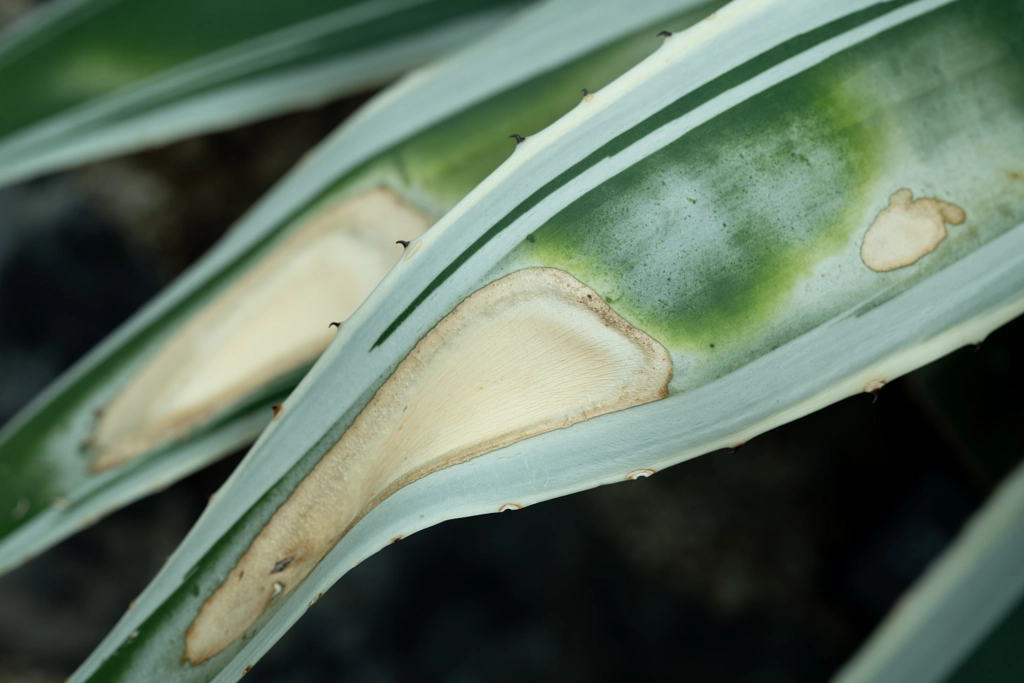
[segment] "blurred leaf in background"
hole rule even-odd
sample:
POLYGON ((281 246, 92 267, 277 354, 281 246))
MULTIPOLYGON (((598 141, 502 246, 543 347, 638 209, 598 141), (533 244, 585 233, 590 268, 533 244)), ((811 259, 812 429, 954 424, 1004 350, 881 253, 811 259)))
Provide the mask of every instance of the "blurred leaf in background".
POLYGON ((151 147, 212 130, 227 128, 291 110, 315 106, 342 95, 380 86, 414 66, 478 38, 527 4, 525 0, 174 0, 53 0, 8 28, 0 37, 0 184, 138 149, 151 147))

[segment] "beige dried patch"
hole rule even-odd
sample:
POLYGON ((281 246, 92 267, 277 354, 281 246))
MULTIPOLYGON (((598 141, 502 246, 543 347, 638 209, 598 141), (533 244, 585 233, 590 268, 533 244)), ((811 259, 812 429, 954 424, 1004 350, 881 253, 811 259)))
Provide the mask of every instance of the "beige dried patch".
POLYGON ((170 440, 180 438, 265 384, 316 360, 336 334, 327 324, 350 316, 402 255, 402 247, 395 244, 396 239, 412 239, 430 227, 426 216, 409 206, 390 190, 374 189, 339 202, 313 217, 269 255, 173 335, 103 410, 89 443, 97 451, 91 467, 94 473, 118 466, 170 440))
POLYGON ((864 388, 864 393, 874 393, 880 391, 887 384, 886 380, 882 379, 875 379, 868 383, 864 388))
POLYGON ((339 440, 271 518, 218 590, 207 600, 187 632, 184 658, 197 665, 222 651, 254 625, 274 597, 274 583, 282 583, 284 595, 294 589, 362 516, 398 489, 432 471, 447 467, 531 436, 665 397, 672 367, 668 353, 660 344, 619 317, 595 292, 561 270, 534 268, 515 272, 475 292, 422 338, 339 440), (293 558, 282 571, 270 573, 285 557, 293 558))
POLYGON ((962 208, 954 204, 930 198, 913 199, 913 193, 904 187, 889 197, 889 207, 881 211, 865 235, 861 249, 862 261, 875 272, 885 272, 911 265, 936 248, 947 235, 945 224, 958 225, 964 222, 966 215, 962 208))

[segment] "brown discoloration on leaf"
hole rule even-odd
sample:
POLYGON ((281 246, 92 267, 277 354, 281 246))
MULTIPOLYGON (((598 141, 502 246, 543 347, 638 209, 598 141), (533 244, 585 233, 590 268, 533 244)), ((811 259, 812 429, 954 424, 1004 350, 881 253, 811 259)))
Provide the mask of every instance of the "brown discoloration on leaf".
POLYGON ((506 503, 499 507, 498 512, 514 511, 522 509, 522 506, 516 503, 506 503))
POLYGON ((877 379, 868 383, 864 388, 864 392, 873 395, 872 403, 876 403, 880 392, 886 384, 886 380, 882 379, 877 379))
POLYGON ((187 633, 185 657, 195 665, 219 653, 254 625, 275 596, 294 590, 359 519, 394 492, 433 471, 456 464, 538 434, 665 397, 672 368, 668 353, 660 344, 621 318, 593 291, 561 270, 533 268, 515 272, 475 292, 426 334, 383 385, 345 433, 274 514, 237 563, 236 570, 250 569, 242 580, 225 582, 208 598, 187 633), (280 572, 270 577, 268 570, 286 555, 295 558, 280 572), (275 593, 273 580, 283 586, 275 593))
POLYGON ((865 235, 861 249, 862 261, 875 272, 886 272, 911 265, 927 254, 932 252, 947 236, 945 224, 958 225, 964 222, 967 214, 958 206, 938 199, 924 198, 913 200, 913 193, 904 187, 889 197, 889 206, 881 211, 865 235))
POLYGON ((865 393, 874 393, 881 390, 886 384, 886 379, 877 379, 870 381, 864 388, 865 393))
POLYGON ((630 472, 625 475, 625 480, 637 480, 642 478, 646 478, 655 474, 655 470, 648 468, 641 468, 630 472))
POLYGON ((400 258, 390 240, 420 235, 429 227, 429 219, 390 190, 375 189, 347 198, 312 216, 268 255, 222 293, 168 339, 105 408, 85 446, 96 451, 91 467, 94 473, 116 467, 171 440, 180 438, 267 383, 317 359, 335 336, 323 325, 323 320, 340 320, 352 313, 400 258))

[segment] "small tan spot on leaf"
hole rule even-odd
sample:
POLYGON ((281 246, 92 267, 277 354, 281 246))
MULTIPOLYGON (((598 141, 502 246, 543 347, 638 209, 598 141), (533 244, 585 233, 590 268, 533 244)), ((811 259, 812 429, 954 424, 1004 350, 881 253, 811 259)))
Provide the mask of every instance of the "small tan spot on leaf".
POLYGON ((417 240, 413 243, 412 243, 408 249, 406 249, 403 255, 404 260, 408 261, 421 249, 422 245, 422 240, 417 240))
POLYGON ((281 404, 277 404, 272 406, 273 414, 273 419, 277 419, 281 413, 283 409, 281 404))
POLYGON ((647 468, 642 468, 640 469, 634 470, 626 474, 625 477, 628 480, 635 480, 649 477, 654 474, 655 474, 655 470, 647 468))
POLYGON ((911 265, 936 248, 948 236, 945 224, 956 225, 963 223, 966 217, 965 212, 957 205, 936 199, 928 198, 913 199, 913 193, 904 187, 889 197, 889 206, 881 211, 865 235, 861 249, 861 257, 866 266, 877 272, 885 272, 911 265))
POLYGON ((522 507, 521 505, 514 503, 508 503, 499 507, 499 512, 512 511, 520 510, 522 507))
POLYGON ((883 379, 877 379, 867 384, 864 389, 865 392, 873 395, 872 403, 876 403, 881 389, 886 385, 886 381, 883 379))

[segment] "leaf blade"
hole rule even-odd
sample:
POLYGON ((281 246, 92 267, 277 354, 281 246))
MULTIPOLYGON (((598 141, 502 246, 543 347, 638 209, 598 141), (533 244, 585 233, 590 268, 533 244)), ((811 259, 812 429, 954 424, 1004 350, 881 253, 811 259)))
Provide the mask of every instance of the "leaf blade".
MULTIPOLYGON (((1008 4, 924 2, 825 4, 735 3, 672 43, 549 128, 518 146, 514 156, 423 237, 420 252, 398 265, 339 333, 339 337, 287 401, 285 418, 268 428, 141 601, 147 613, 127 616, 79 673, 77 680, 115 680, 135 666, 184 651, 184 633, 206 599, 224 580, 253 540, 333 444, 337 442, 416 343, 466 297, 513 270, 544 265, 543 260, 502 262, 554 217, 574 203, 621 197, 623 192, 593 193, 673 142, 731 111, 769 111, 764 102, 792 79, 832 83, 830 68, 848 76, 846 59, 856 56, 855 73, 871 73, 906 46, 899 29, 983 27, 980 34, 957 36, 969 52, 974 39, 986 40, 988 27, 1022 20, 1008 4), (864 9, 880 8, 780 60, 770 60, 743 82, 626 139, 581 168, 576 165, 685 96, 749 60, 864 9), (132 626, 149 623, 155 630, 144 639, 123 643, 132 626), (535 201, 530 197, 571 170, 571 174, 535 201), (785 30, 762 33, 770 15, 785 30)), ((871 189, 848 199, 863 222, 837 250, 811 254, 813 263, 825 263, 844 285, 865 278, 872 284, 852 297, 836 284, 823 316, 807 328, 776 315, 778 330, 731 326, 737 341, 756 337, 756 352, 742 364, 728 359, 689 386, 680 341, 662 331, 651 334, 672 352, 677 372, 667 398, 535 436, 426 475, 386 497, 345 534, 323 562, 243 640, 197 669, 169 669, 182 676, 216 675, 218 680, 235 680, 336 578, 393 538, 454 517, 497 511, 510 504, 524 505, 625 478, 639 468, 655 470, 720 447, 732 446, 779 424, 904 373, 977 338, 1024 311, 1024 212, 1016 204, 975 243, 960 243, 893 276, 873 272, 860 258, 860 240, 908 172, 892 161, 872 166, 861 181, 871 189)), ((922 118, 900 103, 915 100, 915 72, 906 81, 880 82, 898 96, 887 103, 880 138, 922 118)), ((1001 125, 976 116, 973 130, 1016 148, 1021 121, 1012 101, 1003 103, 1001 125)), ((845 130, 859 116, 869 120, 876 114, 824 99, 845 130)), ((746 129, 725 126, 716 148, 750 145, 746 129)), ((800 179, 814 187, 816 170, 796 156, 788 162, 800 179)), ((1020 78, 1020 60, 1002 55, 1008 71, 994 75, 997 84, 1020 78)), ((570 263, 566 269, 605 296, 592 271, 570 263)), ((955 168, 948 160, 961 158, 955 138, 943 163, 922 163, 922 168, 955 168)), ((701 239, 711 246, 719 228, 708 221, 701 239)), ((658 298, 660 280, 633 297, 658 298)), ((1010 184, 996 185, 997 196, 1014 201, 1010 184)), ((627 299, 608 302, 628 320, 627 299)), ((641 226, 651 243, 659 225, 649 221, 641 226)), ((940 69, 946 83, 971 76, 940 69)), ((620 223, 589 221, 591 228, 630 224, 620 213, 620 223)), ((988 145, 986 161, 1001 158, 998 146, 988 145)), ((902 149, 896 159, 929 160, 902 149)), ((974 203, 966 213, 986 216, 984 207, 974 203)), ((759 172, 760 181, 770 185, 772 168, 759 172)), ((604 260, 618 255, 613 249, 598 249, 604 260)), ((663 248, 681 257, 678 243, 663 248)), ((809 267, 797 284, 818 273, 809 267)))
MULTIPOLYGON (((167 442, 124 467, 94 474, 92 452, 78 453, 80 445, 94 439, 98 415, 183 326, 193 324, 238 282, 256 271, 307 223, 370 182, 384 181, 405 194, 427 199, 436 215, 458 200, 506 149, 504 127, 511 118, 528 125, 544 126, 576 102, 575 83, 585 77, 592 87, 614 77, 657 44, 652 36, 628 36, 640 27, 700 3, 659 0, 626 10, 611 3, 556 3, 527 14, 492 38, 386 92, 343 128, 250 213, 209 254, 86 357, 0 431, 0 455, 12 474, 0 489, 0 507, 15 508, 27 491, 32 497, 29 512, 42 518, 0 516, 0 570, 7 569, 115 508, 148 493, 253 440, 272 415, 270 405, 281 402, 309 366, 301 363, 196 426, 189 435, 167 442), (449 167, 436 165, 436 150, 447 149, 454 160, 482 157, 486 161, 452 182, 449 167), (556 19, 570 14, 584 32, 553 41, 562 28, 556 19), (395 167, 406 168, 406 177, 394 173, 395 167)), ((329 309, 315 329, 328 334, 329 309)), ((390 239, 385 246, 400 253, 390 239)))

